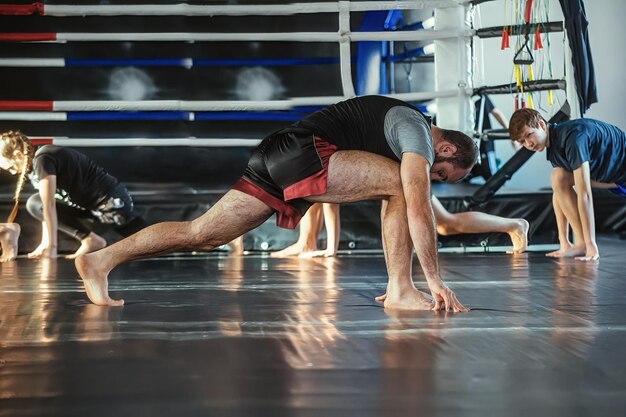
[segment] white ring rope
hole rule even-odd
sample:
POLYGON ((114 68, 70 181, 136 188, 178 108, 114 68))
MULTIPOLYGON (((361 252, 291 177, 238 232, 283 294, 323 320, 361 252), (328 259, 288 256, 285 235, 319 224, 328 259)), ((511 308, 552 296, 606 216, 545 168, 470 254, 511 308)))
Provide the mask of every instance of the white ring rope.
POLYGON ((67 119, 66 114, 62 112, 49 112, 27 111, 9 111, 5 112, 0 112, 0 120, 3 121, 66 121, 67 119))
POLYGON ((56 42, 66 42, 125 41, 144 42, 148 41, 163 42, 167 41, 176 42, 216 42, 239 41, 258 41, 317 42, 336 42, 365 41, 430 41, 462 37, 473 37, 473 31, 469 29, 460 29, 458 30, 427 30, 394 32, 388 31, 374 32, 301 32, 265 33, 196 33, 192 32, 148 33, 84 33, 76 32, 56 34, 56 42))
POLYGON ((80 138, 58 137, 46 137, 28 136, 32 140, 50 140, 54 144, 63 146, 84 147, 132 146, 183 146, 222 147, 253 147, 259 144, 262 139, 256 138, 251 139, 239 138, 197 138, 193 137, 181 138, 80 138))
POLYGON ((65 67, 65 59, 61 58, 0 58, 0 66, 5 67, 65 67))
MULTIPOLYGON (((298 107, 311 106, 324 106, 336 103, 346 98, 342 96, 325 96, 323 97, 310 97, 294 98, 287 100, 263 101, 245 101, 241 100, 231 101, 188 101, 184 100, 124 101, 89 101, 83 100, 71 101, 52 101, 52 112, 111 111, 186 111, 190 112, 209 111, 272 111, 291 110, 298 107)), ((460 94, 471 94, 472 90, 452 90, 433 92, 422 92, 391 94, 387 96, 406 101, 426 101, 438 98, 454 97, 460 94)), ((49 113, 44 111, 39 112, 35 111, 23 112, 13 111, 0 112, 0 120, 18 120, 9 118, 13 115, 42 114, 49 113)))
POLYGON ((413 0, 409 1, 352 1, 305 3, 297 3, 282 5, 193 5, 187 4, 163 5, 44 5, 45 15, 52 16, 118 16, 122 15, 155 16, 181 15, 186 16, 219 16, 272 15, 276 16, 285 15, 320 13, 338 13, 342 7, 340 3, 347 3, 348 10, 354 12, 396 10, 410 10, 428 8, 445 8, 463 6, 470 3, 465 0, 413 0))
MULTIPOLYGON (((86 41, 141 42, 225 42, 230 41, 333 42, 339 43, 342 95, 327 97, 303 97, 272 101, 197 101, 175 100, 141 101, 52 101, 52 111, 0 111, 0 120, 21 120, 38 121, 67 120, 68 114, 63 112, 106 111, 176 111, 189 112, 188 120, 195 120, 194 112, 209 111, 272 111, 289 110, 302 106, 323 106, 356 96, 352 80, 351 42, 374 41, 443 42, 451 45, 458 40, 466 40, 474 35, 474 31, 463 25, 456 27, 444 24, 442 29, 432 29, 409 31, 352 32, 350 28, 350 12, 397 10, 412 10, 428 8, 452 10, 456 8, 462 11, 470 2, 466 0, 408 0, 404 1, 349 1, 306 3, 296 3, 285 5, 231 5, 225 6, 180 4, 164 5, 43 5, 43 14, 49 16, 114 16, 127 15, 150 16, 169 16, 173 15, 200 16, 290 15, 304 13, 338 13, 338 32, 248 33, 226 33, 184 32, 162 33, 55 33, 56 39, 50 42, 86 41)), ((461 76, 460 80, 439 86, 439 91, 396 94, 388 95, 406 101, 426 101, 436 99, 463 100, 472 94, 472 90, 461 76)), ((48 64, 52 66, 62 66, 62 60, 29 58, 4 58, 3 62, 9 66, 48 64)), ((193 145, 201 143, 194 140, 193 145)), ((459 50, 459 55, 466 53, 459 50)))

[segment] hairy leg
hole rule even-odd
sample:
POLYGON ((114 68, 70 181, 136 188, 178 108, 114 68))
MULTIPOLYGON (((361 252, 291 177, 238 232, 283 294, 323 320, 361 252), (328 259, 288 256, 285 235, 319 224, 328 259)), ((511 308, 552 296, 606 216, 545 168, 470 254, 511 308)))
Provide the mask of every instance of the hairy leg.
POLYGON ((390 196, 388 200, 384 200, 381 209, 381 217, 384 232, 382 237, 384 242, 385 254, 389 279, 385 296, 378 299, 384 302, 385 308, 394 309, 429 310, 434 306, 431 296, 416 289, 413 282, 411 268, 412 264, 413 246, 407 225, 408 223, 404 198, 401 194, 400 196, 390 196))
POLYGON ((108 294, 108 275, 111 270, 122 263, 142 258, 151 257, 176 251, 209 250, 229 242, 260 225, 274 213, 272 209, 257 199, 236 190, 231 190, 203 215, 193 221, 183 222, 165 222, 150 226, 104 249, 80 256, 76 260, 76 266, 85 286, 89 298, 96 305, 122 305, 124 300, 112 300, 108 294))
POLYGON ((384 199, 381 213, 383 246, 389 278, 385 303, 385 308, 395 309, 428 310, 434 307, 428 295, 416 289, 412 280, 411 263, 413 248, 412 241, 408 230, 407 211, 401 184, 399 164, 389 159, 374 154, 357 151, 339 151, 332 156, 329 163, 328 185, 326 194, 319 196, 310 196, 309 200, 314 201, 340 203, 372 199, 384 199))
POLYGON ((297 256, 309 252, 316 251, 317 247, 317 238, 321 228, 322 204, 317 203, 310 207, 306 214, 301 220, 299 226, 299 236, 297 242, 286 248, 276 252, 271 253, 271 257, 284 258, 284 257, 297 256))
POLYGON ((0 242, 2 250, 2 254, 0 258, 0 262, 5 262, 14 260, 17 256, 18 252, 18 240, 21 230, 20 224, 15 223, 4 223, 0 225, 0 242))
POLYGON ((476 211, 457 213, 451 213, 446 210, 438 199, 433 196, 431 200, 436 220, 438 233, 444 235, 499 232, 509 234, 513 244, 513 249, 507 253, 521 253, 525 251, 528 245, 527 236, 529 224, 525 219, 519 218, 510 219, 476 211))

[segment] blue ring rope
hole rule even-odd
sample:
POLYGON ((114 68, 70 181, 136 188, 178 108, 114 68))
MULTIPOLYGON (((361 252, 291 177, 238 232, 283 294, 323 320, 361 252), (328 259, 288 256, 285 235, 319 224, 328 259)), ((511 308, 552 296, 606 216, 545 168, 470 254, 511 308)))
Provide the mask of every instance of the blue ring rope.
MULTIPOLYGON (((95 120, 161 120, 165 121, 170 120, 191 120, 192 112, 194 120, 226 120, 275 121, 297 121, 322 108, 321 106, 300 106, 296 110, 280 111, 254 112, 220 111, 214 112, 202 112, 156 111, 106 111, 66 112, 68 121, 95 120)), ((428 109, 423 105, 415 105, 419 110, 426 113, 428 109)))
POLYGON ((321 58, 273 58, 269 59, 265 58, 259 59, 199 59, 177 58, 173 59, 165 58, 129 59, 65 59, 65 67, 71 67, 112 66, 141 66, 145 67, 149 66, 200 67, 246 66, 285 66, 308 65, 324 65, 339 64, 339 58, 329 57, 321 58))
POLYGON ((104 111, 100 112, 68 112, 66 113, 68 121, 89 120, 190 120, 190 112, 161 111, 159 112, 115 112, 104 111))

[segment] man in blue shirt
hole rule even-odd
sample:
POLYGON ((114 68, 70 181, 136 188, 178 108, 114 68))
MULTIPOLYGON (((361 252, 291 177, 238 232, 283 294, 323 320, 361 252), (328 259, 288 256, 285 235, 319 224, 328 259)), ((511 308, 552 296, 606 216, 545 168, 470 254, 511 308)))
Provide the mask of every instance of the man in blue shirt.
POLYGON ((621 196, 626 198, 626 133, 617 127, 594 119, 578 119, 556 124, 548 124, 537 111, 530 109, 520 109, 513 114, 509 124, 510 139, 518 142, 528 149, 534 151, 546 150, 548 159, 553 167, 551 182, 553 190, 553 205, 556 217, 559 235, 560 249, 546 255, 553 257, 574 257, 580 260, 595 260, 600 257, 596 242, 593 203, 591 187, 606 188, 621 196), (569 242, 568 225, 572 227, 574 234, 574 243, 569 242))

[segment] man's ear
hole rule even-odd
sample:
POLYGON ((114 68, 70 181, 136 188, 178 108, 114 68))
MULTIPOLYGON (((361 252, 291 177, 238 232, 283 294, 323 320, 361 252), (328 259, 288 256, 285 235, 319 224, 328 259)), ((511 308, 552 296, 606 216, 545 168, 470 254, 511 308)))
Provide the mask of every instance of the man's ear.
POLYGON ((538 122, 539 127, 543 130, 546 130, 547 125, 545 121, 540 119, 538 122))
POLYGON ((456 146, 446 141, 443 141, 439 146, 437 152, 438 155, 442 157, 451 157, 455 154, 457 150, 456 146))

